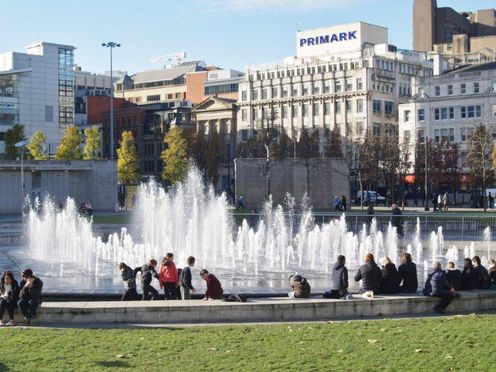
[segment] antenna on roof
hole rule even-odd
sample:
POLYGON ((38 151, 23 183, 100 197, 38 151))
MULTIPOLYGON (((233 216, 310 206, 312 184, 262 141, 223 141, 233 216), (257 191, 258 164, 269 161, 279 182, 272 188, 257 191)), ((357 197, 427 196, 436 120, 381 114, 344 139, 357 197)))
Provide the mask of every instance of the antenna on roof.
POLYGON ((164 68, 170 68, 179 66, 183 61, 186 57, 186 52, 177 52, 175 53, 169 54, 152 58, 148 61, 151 63, 160 63, 164 65, 164 68))

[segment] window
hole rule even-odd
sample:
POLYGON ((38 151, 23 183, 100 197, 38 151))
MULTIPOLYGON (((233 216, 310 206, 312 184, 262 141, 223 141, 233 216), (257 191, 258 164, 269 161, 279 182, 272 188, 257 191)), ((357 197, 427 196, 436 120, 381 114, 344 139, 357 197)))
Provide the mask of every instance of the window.
POLYGON ((156 95, 153 95, 147 96, 147 102, 156 101, 160 101, 160 94, 156 95))
POLYGON ((353 90, 353 86, 352 79, 347 79, 346 82, 346 91, 350 91, 353 90))
POLYGON ((320 86, 318 85, 314 85, 314 89, 313 94, 317 95, 320 94, 320 86))
POLYGON ((435 86, 435 96, 440 96, 441 93, 440 86, 435 86))
POLYGON ((262 99, 264 100, 268 98, 268 95, 267 88, 263 88, 262 91, 262 99))
POLYGON ((393 113, 393 107, 394 103, 390 101, 385 101, 385 114, 388 115, 392 115, 393 113))
POLYGON ((335 80, 335 93, 340 93, 341 91, 341 83, 338 79, 336 82, 335 80))
POLYGON ((298 90, 295 86, 292 90, 292 97, 294 97, 298 96, 298 90))
POLYGON ((477 105, 476 107, 475 105, 475 113, 477 118, 480 118, 482 115, 482 110, 481 105, 477 105))
POLYGON ((172 98, 173 100, 173 95, 172 94, 168 94, 167 97, 167 99, 171 100, 172 98))
MULTIPOLYGON (((331 103, 329 102, 325 102, 324 105, 324 115, 330 115, 331 113, 331 103)), ((495 108, 496 110, 496 107, 495 108)), ((495 114, 496 116, 496 113, 495 114)))
POLYGON ((364 127, 363 122, 357 122, 356 125, 356 135, 362 135, 363 133, 364 127))
POLYGON ((418 109, 418 120, 420 121, 424 121, 425 119, 425 109, 418 109))
POLYGON ((258 90, 256 89, 255 88, 252 92, 252 96, 253 100, 258 100, 258 90))
POLYGON ((475 107, 473 106, 468 106, 467 109, 467 114, 468 118, 472 118, 475 117, 475 107))
POLYGON ((479 93, 480 91, 480 86, 479 82, 475 82, 473 87, 474 93, 479 93))
POLYGON ((378 114, 382 113, 381 112, 381 101, 379 100, 374 100, 373 103, 373 113, 378 114))
POLYGON ((403 137, 405 142, 409 143, 411 139, 411 131, 409 130, 404 130, 403 133, 403 137))
POLYGON ((462 106, 461 109, 461 118, 465 118, 467 117, 466 114, 466 107, 462 106))
POLYGON ((448 108, 441 108, 441 119, 443 120, 447 120, 448 118, 448 108))
POLYGON ((282 91, 282 96, 283 98, 288 97, 288 88, 286 87, 284 87, 282 91))
POLYGON ((460 86, 460 93, 462 94, 466 94, 466 84, 464 83, 463 82, 460 86))
POLYGON ((453 93, 453 85, 448 85, 448 95, 452 95, 453 93))
POLYGON ((288 115, 287 116, 288 107, 284 105, 283 107, 282 105, 282 112, 281 110, 282 116, 283 117, 281 118, 286 119, 288 115))
POLYGON ((331 89, 330 84, 329 82, 326 82, 324 86, 324 93, 326 94, 330 93, 331 89))
POLYGON ((418 130, 417 135, 417 137, 418 143, 422 144, 425 143, 425 131, 423 130, 418 130))
POLYGON ((242 121, 246 121, 248 119, 247 114, 247 109, 243 109, 241 110, 241 114, 242 118, 241 116, 242 121))
POLYGON ((454 128, 449 128, 449 140, 450 142, 454 142, 455 138, 454 140, 454 128))
POLYGON ((54 118, 54 113, 53 106, 51 106, 47 105, 46 107, 45 105, 45 121, 48 122, 53 122, 54 118))
POLYGON ((363 83, 362 78, 357 78, 356 81, 357 90, 362 90, 363 88, 363 83))
POLYGON ((293 118, 297 118, 298 116, 298 106, 293 106, 292 111, 292 116, 293 118))
POLYGON ((434 111, 434 116, 435 120, 440 120, 440 109, 436 108, 434 111))
POLYGON ((277 98, 278 96, 278 89, 277 87, 273 87, 272 90, 272 98, 277 98))
POLYGON ((248 131, 247 129, 243 129, 242 131, 241 129, 241 140, 243 141, 247 141, 248 139, 248 131))
POLYGON ((411 118, 411 111, 409 110, 405 110, 404 113, 404 122, 409 122, 411 118))
POLYGON ((315 116, 319 116, 319 103, 314 103, 313 106, 313 115, 315 116))
POLYGON ((335 112, 336 114, 340 114, 341 110, 341 103, 339 102, 335 102, 335 112))
POLYGON ((303 110, 303 117, 307 117, 308 115, 308 104, 305 104, 302 106, 303 110))
POLYGON ((247 91, 245 90, 244 89, 241 93, 241 97, 242 101, 247 101, 247 91))
POLYGON ((309 95, 309 90, 308 86, 304 86, 303 88, 303 92, 302 95, 305 96, 309 95))
POLYGON ((345 102, 346 110, 347 112, 351 112, 352 110, 352 101, 350 100, 346 100, 345 102))
POLYGON ((379 123, 374 123, 373 126, 373 136, 377 136, 376 137, 381 135, 381 124, 379 123))
POLYGON ((454 119, 454 107, 449 107, 449 119, 454 119))
POLYGON ((357 99, 356 104, 356 112, 359 113, 363 113, 363 103, 364 103, 363 99, 357 99))

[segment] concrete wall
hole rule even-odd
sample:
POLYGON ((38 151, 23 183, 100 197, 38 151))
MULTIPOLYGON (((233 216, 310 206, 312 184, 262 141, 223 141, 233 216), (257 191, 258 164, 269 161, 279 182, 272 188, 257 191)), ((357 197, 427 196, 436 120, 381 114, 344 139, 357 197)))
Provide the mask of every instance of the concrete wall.
MULTIPOLYGON (((314 208, 330 208, 334 195, 345 195, 348 201, 350 200, 349 193, 349 174, 347 161, 340 159, 311 159, 310 164, 310 187, 309 194, 314 208)), ((270 172, 271 193, 276 204, 283 204, 286 192, 292 195, 300 202, 307 188, 307 168, 303 160, 286 160, 281 162, 271 161, 270 172)), ((265 199, 267 191, 267 179, 264 172, 265 159, 235 159, 235 177, 236 201, 241 194, 248 208, 260 207, 265 199)))
MULTIPOLYGON (((36 196, 52 196, 56 202, 64 202, 68 196, 74 198, 77 203, 90 202, 94 211, 114 211, 117 203, 117 170, 115 162, 107 161, 26 161, 24 164, 25 192, 33 201, 36 196)), ((0 161, 0 214, 18 214, 21 210, 21 161, 0 161)))

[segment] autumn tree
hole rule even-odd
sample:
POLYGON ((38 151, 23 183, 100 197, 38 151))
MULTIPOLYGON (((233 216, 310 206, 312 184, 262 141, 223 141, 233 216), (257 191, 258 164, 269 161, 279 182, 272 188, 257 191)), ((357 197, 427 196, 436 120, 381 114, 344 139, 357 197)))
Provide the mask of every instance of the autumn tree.
POLYGON ((24 126, 20 124, 16 124, 6 131, 4 136, 5 148, 5 154, 6 158, 10 160, 14 160, 18 158, 21 150, 14 145, 17 143, 26 140, 24 132, 24 126))
POLYGON ((102 136, 99 128, 95 126, 84 129, 86 141, 84 148, 84 160, 96 160, 101 159, 101 150, 102 136))
POLYGON ((163 179, 169 181, 174 185, 182 181, 186 178, 189 167, 187 147, 186 139, 182 136, 182 130, 176 126, 169 130, 168 134, 165 136, 164 141, 166 144, 166 149, 162 152, 161 157, 164 162, 164 166, 162 176, 163 179))
POLYGON ((283 129, 273 141, 270 145, 270 157, 277 161, 283 161, 293 156, 293 146, 294 148, 293 142, 286 133, 283 129))
POLYGON ((332 131, 326 128, 325 135, 326 142, 325 144, 324 151, 325 157, 330 158, 343 158, 343 154, 341 137, 339 133, 335 127, 332 131))
POLYGON ((83 153, 81 147, 82 137, 78 128, 73 125, 71 125, 66 128, 64 135, 61 140, 56 150, 55 159, 60 160, 79 160, 83 159, 83 153))
POLYGON ((206 173, 207 164, 208 142, 206 137, 204 127, 200 127, 196 132, 191 135, 191 139, 188 145, 189 151, 189 157, 193 160, 200 171, 204 174, 206 173))
POLYGON ((310 133, 306 128, 303 128, 300 134, 299 140, 297 144, 297 155, 298 161, 304 165, 306 172, 306 192, 309 197, 310 195, 310 185, 312 180, 318 172, 321 166, 319 147, 319 132, 316 130, 310 133))
POLYGON ((40 131, 36 131, 31 137, 28 145, 26 146, 34 160, 44 160, 48 159, 48 157, 45 148, 46 139, 44 134, 40 131))
POLYGON ((135 142, 134 137, 131 131, 123 131, 120 142, 120 146, 117 150, 117 166, 119 183, 126 185, 136 184, 140 178, 138 153, 135 142))
MULTIPOLYGON (((379 144, 376 138, 366 135, 363 141, 356 141, 356 168, 358 175, 360 191, 372 189, 372 185, 379 179, 379 163, 380 151, 379 144)), ((361 200, 361 208, 363 208, 363 200, 361 200)), ((359 194, 363 196, 363 193, 359 194)))
POLYGON ((484 211, 487 211, 487 200, 486 191, 488 183, 492 180, 494 174, 492 153, 493 147, 493 129, 488 127, 483 123, 479 123, 474 129, 469 141, 467 155, 465 159, 465 164, 469 169, 472 175, 473 181, 475 185, 481 187, 482 191, 484 211))

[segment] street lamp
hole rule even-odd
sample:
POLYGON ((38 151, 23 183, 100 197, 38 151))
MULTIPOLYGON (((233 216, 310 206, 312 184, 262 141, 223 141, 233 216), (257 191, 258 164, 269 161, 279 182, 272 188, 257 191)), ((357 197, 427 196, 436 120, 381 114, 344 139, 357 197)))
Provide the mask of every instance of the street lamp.
POLYGON ((425 170, 424 179, 424 208, 425 211, 429 211, 428 192, 428 142, 428 138, 427 133, 424 138, 425 146, 425 153, 424 155, 425 159, 424 168, 425 166, 424 172, 425 170))
POLYGON ((17 142, 15 145, 16 148, 20 149, 21 153, 21 211, 24 202, 25 192, 24 171, 24 154, 25 148, 29 142, 28 140, 22 140, 24 141, 17 142))
POLYGON ((114 94, 113 85, 113 73, 112 58, 112 54, 113 48, 122 46, 118 43, 112 42, 102 43, 102 47, 106 47, 110 49, 110 81, 111 85, 110 106, 110 159, 114 161, 114 136, 113 115, 113 98, 114 94))

